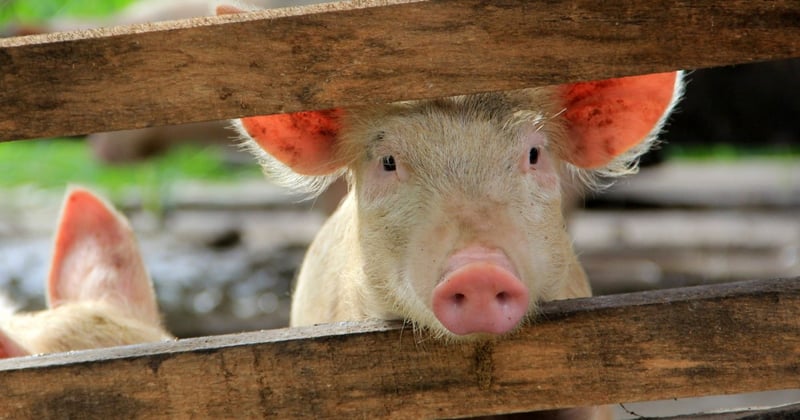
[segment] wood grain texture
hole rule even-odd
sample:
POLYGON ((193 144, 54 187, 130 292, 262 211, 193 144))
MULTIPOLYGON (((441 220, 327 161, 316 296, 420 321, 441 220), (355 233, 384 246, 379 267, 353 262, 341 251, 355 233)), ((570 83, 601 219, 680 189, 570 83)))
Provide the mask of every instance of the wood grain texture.
POLYGON ((800 387, 800 278, 757 282, 749 282, 545 303, 536 323, 503 340, 450 345, 425 338, 397 324, 355 323, 259 332, 0 361, 0 418, 80 417, 87 413, 106 418, 264 417, 285 418, 424 418, 478 415, 608 403, 770 390, 800 387))
POLYGON ((380 0, 350 2, 162 23, 0 40, 0 140, 77 134, 265 114, 436 97, 674 70, 706 67, 800 56, 800 0, 751 1, 747 0, 670 1, 518 0, 447 0, 404 2, 380 0))

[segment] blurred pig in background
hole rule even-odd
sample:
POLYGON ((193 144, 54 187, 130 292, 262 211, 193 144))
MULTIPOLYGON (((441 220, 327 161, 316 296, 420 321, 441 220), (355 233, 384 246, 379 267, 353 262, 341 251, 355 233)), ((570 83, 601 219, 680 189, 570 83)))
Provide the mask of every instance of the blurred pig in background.
POLYGON ((87 190, 73 187, 66 193, 56 233, 47 287, 48 309, 29 313, 15 313, 8 302, 1 302, 5 306, 0 314, 0 358, 85 349, 167 340, 173 337, 163 328, 151 281, 141 257, 136 239, 126 219, 103 200, 87 190))

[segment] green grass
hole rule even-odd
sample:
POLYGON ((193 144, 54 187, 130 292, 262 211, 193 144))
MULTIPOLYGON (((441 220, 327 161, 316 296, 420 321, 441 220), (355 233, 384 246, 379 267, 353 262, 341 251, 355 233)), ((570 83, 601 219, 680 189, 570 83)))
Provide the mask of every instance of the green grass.
POLYGON ((757 148, 747 147, 739 147, 728 144, 702 145, 694 145, 686 146, 671 144, 664 146, 668 159, 730 161, 751 158, 762 158, 792 160, 797 160, 800 156, 800 145, 789 145, 757 148))
POLYGON ((0 0, 0 26, 9 22, 20 23, 34 23, 57 16, 82 17, 98 17, 107 15, 124 7, 135 0, 0 0))
POLYGON ((142 162, 120 165, 104 164, 93 157, 87 143, 73 139, 51 139, 49 140, 21 141, 0 143, 0 188, 10 188, 29 186, 39 189, 63 191, 67 184, 79 184, 94 187, 106 192, 112 201, 116 201, 127 191, 137 188, 145 199, 147 207, 155 211, 160 211, 169 200, 169 191, 177 181, 234 182, 241 179, 264 178, 254 159, 251 165, 233 165, 225 161, 220 149, 189 146, 175 148, 165 154, 142 162))
MULTIPOLYGON (((12 188, 27 186, 39 189, 62 191, 67 184, 74 183, 90 186, 106 192, 112 201, 117 201, 126 190, 138 189, 151 209, 159 210, 168 199, 170 189, 175 182, 185 180, 216 182, 232 181, 246 177, 263 177, 255 163, 244 168, 227 165, 218 151, 214 149, 187 146, 175 149, 164 155, 141 163, 111 166, 103 164, 93 157, 87 143, 70 139, 43 140, 0 143, 0 188, 12 188)), ((0 27, 9 23, 35 24, 54 17, 86 18, 106 16, 125 7, 136 0, 0 0, 0 27)))

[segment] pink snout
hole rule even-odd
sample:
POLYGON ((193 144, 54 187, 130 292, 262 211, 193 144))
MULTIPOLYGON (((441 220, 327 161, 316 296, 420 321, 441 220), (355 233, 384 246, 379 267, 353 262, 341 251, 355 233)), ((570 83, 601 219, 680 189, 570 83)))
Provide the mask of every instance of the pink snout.
POLYGON ((527 287, 514 275, 506 269, 494 263, 485 261, 470 262, 452 271, 433 291, 433 312, 442 325, 454 334, 463 335, 474 333, 502 334, 514 329, 528 310, 529 296, 527 287))

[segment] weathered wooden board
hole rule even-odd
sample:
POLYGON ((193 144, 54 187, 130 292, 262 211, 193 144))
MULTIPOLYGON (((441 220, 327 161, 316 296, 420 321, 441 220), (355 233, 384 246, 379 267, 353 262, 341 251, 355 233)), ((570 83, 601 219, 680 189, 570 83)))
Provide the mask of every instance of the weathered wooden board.
POLYGON ((235 16, 214 17, 155 24, 0 40, 0 140, 76 134, 339 106, 348 106, 533 86, 583 80, 794 57, 800 56, 800 0, 751 1, 747 0, 670 1, 520 0, 442 0, 428 1, 360 0, 235 16))
POLYGON ((491 342, 451 345, 430 340, 396 324, 371 323, 334 325, 262 332, 0 361, 0 418, 80 417, 91 415, 104 418, 266 417, 283 418, 423 418, 477 415, 640 400, 648 400, 800 387, 800 278, 648 292, 546 303, 536 323, 510 338, 491 342))

